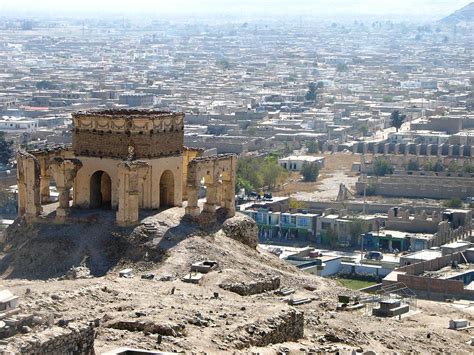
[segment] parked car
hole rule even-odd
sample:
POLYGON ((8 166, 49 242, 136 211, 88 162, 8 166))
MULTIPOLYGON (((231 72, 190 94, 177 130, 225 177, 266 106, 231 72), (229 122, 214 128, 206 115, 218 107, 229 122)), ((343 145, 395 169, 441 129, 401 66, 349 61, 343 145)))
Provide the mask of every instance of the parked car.
POLYGON ((377 251, 370 251, 366 253, 364 257, 369 260, 382 260, 383 258, 383 254, 381 252, 377 251))

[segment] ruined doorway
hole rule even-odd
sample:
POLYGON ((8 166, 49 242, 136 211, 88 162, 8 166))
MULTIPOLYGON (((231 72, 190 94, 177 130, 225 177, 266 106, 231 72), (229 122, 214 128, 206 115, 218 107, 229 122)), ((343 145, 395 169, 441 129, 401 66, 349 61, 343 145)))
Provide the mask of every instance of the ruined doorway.
POLYGON ((90 208, 98 208, 111 209, 111 178, 106 172, 102 171, 97 171, 91 176, 90 183, 90 208))
POLYGON ((173 174, 170 170, 166 170, 162 175, 160 181, 160 207, 170 207, 175 205, 174 196, 174 178, 173 174))

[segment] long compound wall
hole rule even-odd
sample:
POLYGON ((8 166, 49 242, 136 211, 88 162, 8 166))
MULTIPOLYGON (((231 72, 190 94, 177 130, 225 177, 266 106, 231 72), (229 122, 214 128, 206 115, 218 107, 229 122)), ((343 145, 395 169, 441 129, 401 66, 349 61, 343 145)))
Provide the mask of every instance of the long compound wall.
MULTIPOLYGON (((449 265, 454 261, 460 263, 465 261, 460 253, 454 253, 430 260, 424 261, 398 268, 396 271, 406 273, 397 275, 397 281, 403 283, 420 297, 424 298, 440 300, 453 297, 474 300, 474 291, 470 290, 464 288, 464 283, 458 280, 438 279, 429 277, 419 276, 428 271, 435 271, 440 269, 449 265)), ((471 263, 473 255, 466 251, 463 256, 471 263)))
POLYGON ((355 154, 397 154, 406 155, 429 156, 466 157, 474 157, 474 146, 463 145, 437 144, 396 143, 390 143, 360 142, 353 144, 341 144, 325 143, 319 143, 319 147, 322 153, 327 152, 337 152, 347 150, 355 154))
MULTIPOLYGON (((375 188, 375 194, 384 196, 397 197, 447 199, 457 198, 464 199, 468 197, 474 196, 474 179, 470 178, 449 177, 413 175, 390 175, 371 179, 368 183, 375 188)), ((356 182, 356 192, 361 195, 364 193, 364 188, 365 182, 356 182)))

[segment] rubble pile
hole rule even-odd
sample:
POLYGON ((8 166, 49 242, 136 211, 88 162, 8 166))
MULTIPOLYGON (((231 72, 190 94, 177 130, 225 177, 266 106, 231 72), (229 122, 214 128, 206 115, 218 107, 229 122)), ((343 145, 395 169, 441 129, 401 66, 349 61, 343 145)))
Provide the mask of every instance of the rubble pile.
POLYGON ((242 296, 247 296, 251 295, 258 294, 279 289, 280 285, 280 278, 276 276, 272 277, 254 281, 247 283, 225 283, 218 285, 223 289, 236 293, 242 296))
POLYGON ((296 341, 304 336, 304 313, 293 309, 288 310, 284 310, 278 315, 269 317, 263 321, 259 321, 246 325, 238 327, 232 334, 227 335, 225 339, 228 342, 232 342, 236 349, 241 349, 251 346, 266 346, 270 344, 276 344, 291 341, 296 341))

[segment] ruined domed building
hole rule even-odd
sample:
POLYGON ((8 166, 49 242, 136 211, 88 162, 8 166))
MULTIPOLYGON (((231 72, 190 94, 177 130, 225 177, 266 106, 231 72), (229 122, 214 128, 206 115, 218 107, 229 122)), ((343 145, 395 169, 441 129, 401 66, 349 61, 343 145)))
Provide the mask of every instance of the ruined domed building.
POLYGON ((220 207, 224 208, 228 216, 235 215, 235 185, 236 155, 221 155, 202 157, 202 150, 183 147, 184 131, 184 114, 156 111, 126 110, 106 110, 99 111, 73 113, 72 146, 50 150, 20 151, 17 156, 17 168, 19 216, 31 221, 42 215, 42 205, 50 202, 50 181, 55 182, 59 195, 59 203, 55 215, 56 222, 68 221, 72 209, 112 209, 117 211, 116 218, 119 225, 133 224, 139 221, 139 209, 159 209, 164 207, 179 206, 186 200, 186 214, 195 217, 215 218, 215 210, 220 207), (198 203, 198 195, 201 184, 207 186, 206 201, 201 209, 198 203))

